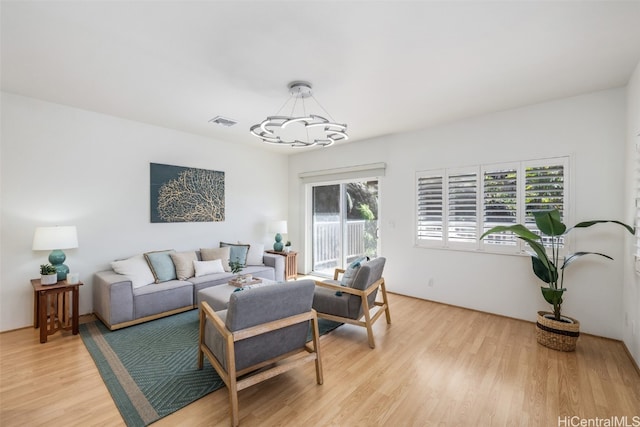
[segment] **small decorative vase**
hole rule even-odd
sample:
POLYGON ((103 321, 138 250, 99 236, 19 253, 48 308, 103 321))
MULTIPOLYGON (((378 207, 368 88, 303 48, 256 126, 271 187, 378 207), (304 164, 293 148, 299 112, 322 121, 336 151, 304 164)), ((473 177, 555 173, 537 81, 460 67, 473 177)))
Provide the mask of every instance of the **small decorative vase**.
POLYGON ((45 275, 41 275, 41 284, 44 285, 49 285, 56 284, 58 280, 57 273, 52 273, 54 274, 45 275))
POLYGON ((289 253, 291 249, 290 246, 285 246, 284 248, 284 252, 287 253, 289 253))

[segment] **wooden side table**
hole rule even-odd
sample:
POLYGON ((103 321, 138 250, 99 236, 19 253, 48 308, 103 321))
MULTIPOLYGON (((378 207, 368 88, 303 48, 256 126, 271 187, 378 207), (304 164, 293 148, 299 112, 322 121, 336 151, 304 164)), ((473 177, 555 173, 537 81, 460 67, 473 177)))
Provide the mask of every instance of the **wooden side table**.
POLYGON ((51 335, 59 330, 67 330, 71 329, 74 335, 79 334, 79 287, 83 283, 69 284, 65 280, 59 281, 53 285, 42 285, 40 279, 32 279, 31 281, 34 291, 34 328, 40 327, 40 343, 46 343, 48 335, 51 335))
POLYGON ((297 281, 297 252, 293 251, 288 252, 282 252, 267 250, 267 253, 280 255, 285 257, 285 280, 293 279, 297 281))

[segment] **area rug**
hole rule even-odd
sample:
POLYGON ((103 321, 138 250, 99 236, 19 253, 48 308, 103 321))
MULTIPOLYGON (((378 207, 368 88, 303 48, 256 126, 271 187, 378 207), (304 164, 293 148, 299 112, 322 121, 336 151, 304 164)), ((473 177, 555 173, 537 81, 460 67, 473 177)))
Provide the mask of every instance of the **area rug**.
MULTIPOLYGON (((80 325, 80 334, 127 426, 132 427, 146 426, 174 412, 225 385, 210 364, 206 362, 202 370, 197 370, 198 309, 186 312, 115 331, 108 330, 100 321, 96 321, 80 325)), ((342 324, 319 319, 320 335, 326 334, 342 324)))

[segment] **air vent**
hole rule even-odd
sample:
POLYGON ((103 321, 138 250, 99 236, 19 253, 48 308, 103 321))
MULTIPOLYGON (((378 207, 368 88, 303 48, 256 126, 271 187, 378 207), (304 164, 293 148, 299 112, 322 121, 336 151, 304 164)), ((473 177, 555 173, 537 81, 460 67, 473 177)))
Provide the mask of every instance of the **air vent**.
POLYGON ((227 127, 230 127, 238 123, 234 120, 233 119, 227 118, 221 116, 217 116, 213 118, 208 121, 214 123, 227 127))

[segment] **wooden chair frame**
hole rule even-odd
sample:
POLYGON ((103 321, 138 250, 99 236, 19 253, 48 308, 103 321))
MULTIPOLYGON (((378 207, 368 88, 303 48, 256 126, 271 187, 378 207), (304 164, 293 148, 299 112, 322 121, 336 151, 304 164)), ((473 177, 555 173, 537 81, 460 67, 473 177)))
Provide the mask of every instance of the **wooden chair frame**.
MULTIPOLYGON (((391 320, 385 282, 383 276, 364 290, 355 289, 330 283, 315 281, 316 286, 317 286, 361 297, 363 314, 358 319, 354 319, 318 312, 318 317, 334 321, 365 327, 368 335, 368 342, 371 349, 375 348, 375 344, 372 326, 375 321, 385 312, 387 324, 391 324, 391 320), (368 296, 379 287, 383 302, 375 301, 373 307, 369 307, 368 296), (371 312, 376 306, 378 308, 372 316, 371 312)), ((333 280, 338 280, 340 274, 346 270, 337 268, 334 272, 333 280)))
POLYGON ((278 375, 311 361, 315 362, 317 384, 323 384, 323 376, 319 342, 319 331, 316 311, 312 309, 308 312, 262 324, 233 332, 228 330, 224 322, 213 310, 205 300, 200 305, 200 321, 199 336, 198 369, 203 369, 203 357, 206 356, 229 390, 231 425, 235 427, 239 424, 238 395, 239 391, 278 375), (239 371, 235 367, 235 343, 239 341, 292 325, 309 321, 310 319, 312 324, 312 346, 307 343, 305 347, 262 362, 239 371), (207 317, 226 342, 226 351, 227 371, 220 363, 206 345, 204 341, 205 325, 207 317), (267 369, 261 369, 280 361, 286 361, 267 369), (252 375, 246 375, 260 369, 252 375))

